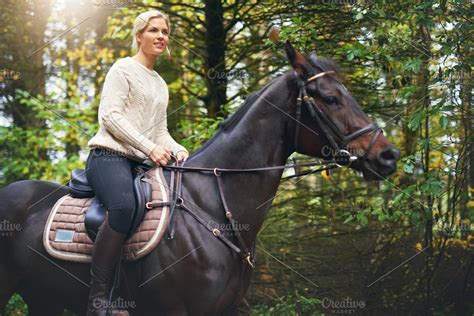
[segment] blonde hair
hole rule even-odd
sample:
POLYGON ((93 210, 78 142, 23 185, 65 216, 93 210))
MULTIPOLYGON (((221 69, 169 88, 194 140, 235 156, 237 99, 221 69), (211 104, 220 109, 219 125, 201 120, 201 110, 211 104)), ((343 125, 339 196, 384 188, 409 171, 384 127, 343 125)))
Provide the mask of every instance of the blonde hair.
POLYGON ((157 10, 150 10, 152 11, 147 11, 142 13, 135 19, 134 26, 132 33, 132 49, 137 50, 139 49, 139 43, 137 42, 136 35, 141 33, 144 31, 148 24, 150 19, 153 18, 163 18, 168 28, 169 33, 170 31, 170 25, 168 16, 161 11, 157 10))

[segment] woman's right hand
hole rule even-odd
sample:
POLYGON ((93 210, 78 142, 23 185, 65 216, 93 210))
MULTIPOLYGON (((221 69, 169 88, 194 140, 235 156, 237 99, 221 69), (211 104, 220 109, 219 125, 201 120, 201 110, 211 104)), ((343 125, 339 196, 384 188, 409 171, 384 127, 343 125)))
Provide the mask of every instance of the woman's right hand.
POLYGON ((171 157, 171 151, 168 149, 162 146, 156 145, 154 149, 151 152, 149 156, 150 159, 159 166, 163 166, 167 164, 171 157))

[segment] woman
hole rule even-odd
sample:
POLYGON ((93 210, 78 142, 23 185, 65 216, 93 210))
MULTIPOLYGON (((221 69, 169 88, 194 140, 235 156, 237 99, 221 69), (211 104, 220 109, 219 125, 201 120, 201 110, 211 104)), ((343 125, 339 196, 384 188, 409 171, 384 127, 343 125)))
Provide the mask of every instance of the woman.
POLYGON ((189 154, 185 148, 177 143, 169 134, 167 128, 166 110, 168 102, 168 91, 166 83, 153 68, 156 59, 167 49, 169 55, 168 45, 170 28, 168 17, 160 11, 155 10, 142 13, 136 19, 134 25, 132 47, 138 49, 138 53, 132 57, 126 57, 115 62, 107 74, 103 87, 99 109, 99 132, 87 143, 92 148, 87 161, 87 178, 96 195, 108 211, 108 216, 96 239, 92 256, 91 279, 88 306, 88 315, 106 315, 116 265, 127 233, 130 228, 135 205, 132 169, 148 158, 158 165, 165 165, 174 153, 178 160, 186 160, 189 154))

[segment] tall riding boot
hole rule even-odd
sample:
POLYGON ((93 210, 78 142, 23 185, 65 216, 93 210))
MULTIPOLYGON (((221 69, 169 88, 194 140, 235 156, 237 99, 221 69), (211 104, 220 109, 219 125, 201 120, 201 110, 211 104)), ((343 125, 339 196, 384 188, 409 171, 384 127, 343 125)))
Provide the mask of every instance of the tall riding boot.
POLYGON ((108 216, 98 233, 95 242, 92 255, 91 278, 91 284, 88 301, 87 316, 94 316, 119 315, 128 315, 128 312, 122 313, 107 311, 111 304, 110 299, 110 293, 112 288, 115 275, 115 269, 118 261, 126 238, 125 234, 118 233, 109 226, 108 216))

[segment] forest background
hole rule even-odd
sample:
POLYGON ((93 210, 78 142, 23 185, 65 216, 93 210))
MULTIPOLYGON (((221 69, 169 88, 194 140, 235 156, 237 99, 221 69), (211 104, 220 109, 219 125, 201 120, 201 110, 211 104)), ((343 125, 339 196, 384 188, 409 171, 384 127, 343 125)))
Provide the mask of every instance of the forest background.
MULTIPOLYGON (((40 179, 66 184, 72 169, 83 168, 88 153, 87 142, 97 131, 97 112, 102 84, 107 71, 116 60, 133 54, 130 48, 133 20, 141 11, 157 8, 167 13, 171 19, 170 58, 164 53, 154 67, 169 85, 168 127, 173 136, 193 153, 215 132, 219 123, 234 112, 248 95, 289 69, 284 53, 267 38, 270 26, 280 27, 282 40, 289 40, 303 52, 333 59, 342 69, 344 84, 367 113, 384 128, 385 135, 401 150, 402 157, 396 174, 380 182, 366 182, 353 170, 337 170, 328 180, 317 173, 282 183, 269 215, 258 237, 257 264, 250 289, 240 309, 242 314, 263 315, 302 315, 352 313, 365 314, 446 314, 471 315, 474 311, 472 222, 474 218, 474 120, 472 106, 472 1, 383 1, 328 0, 316 1, 221 1, 45 0, 2 0, 0 27, 0 188, 21 179, 40 179)), ((7 315, 26 315, 27 308, 17 294, 10 302, 7 315)), ((293 155, 291 160, 308 161, 308 157, 293 155)))

